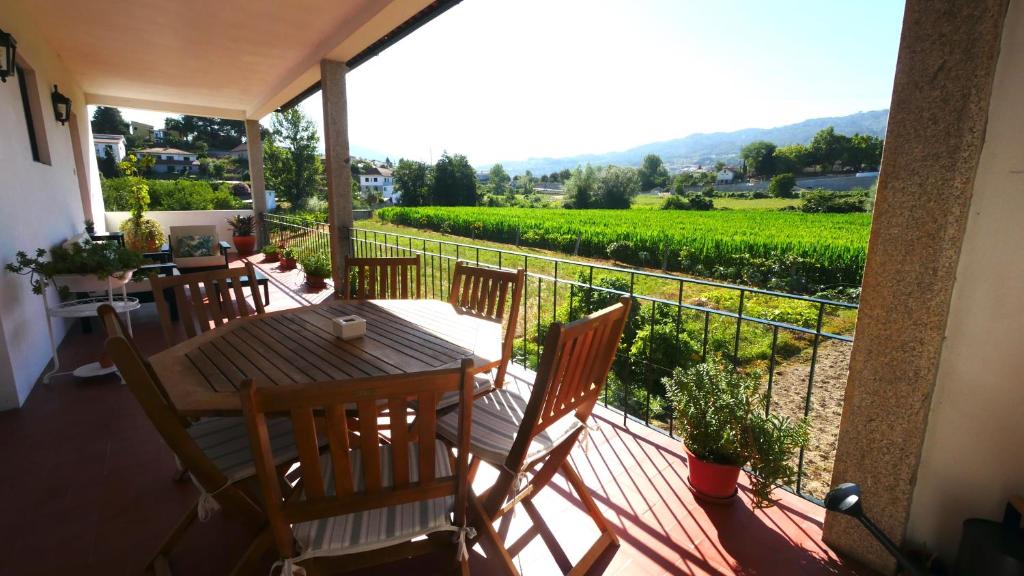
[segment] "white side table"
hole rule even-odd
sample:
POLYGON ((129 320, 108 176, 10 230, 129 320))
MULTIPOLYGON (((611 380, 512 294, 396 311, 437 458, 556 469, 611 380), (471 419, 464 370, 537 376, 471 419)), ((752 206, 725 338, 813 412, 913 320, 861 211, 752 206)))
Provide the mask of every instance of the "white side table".
MULTIPOLYGON (((56 317, 67 318, 80 318, 97 317, 99 305, 108 304, 124 317, 130 336, 132 331, 130 312, 136 310, 142 306, 137 298, 127 296, 125 284, 121 282, 121 294, 114 297, 113 281, 108 278, 107 297, 92 297, 62 302, 50 307, 44 290, 43 297, 47 318, 47 323, 54 363, 53 369, 43 376, 43 382, 48 383, 53 375, 66 374, 70 372, 58 372, 60 365, 57 346, 52 327, 52 318, 56 317)), ((114 366, 103 368, 99 362, 92 362, 79 367, 70 373, 77 377, 88 378, 113 373, 118 369, 114 366)))

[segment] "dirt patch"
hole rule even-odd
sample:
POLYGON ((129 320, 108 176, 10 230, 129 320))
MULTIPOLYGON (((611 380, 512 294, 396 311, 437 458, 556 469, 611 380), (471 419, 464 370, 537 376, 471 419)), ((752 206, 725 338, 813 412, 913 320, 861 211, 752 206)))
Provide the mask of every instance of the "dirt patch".
MULTIPOLYGON (((830 487, 850 361, 851 343, 829 340, 819 345, 815 366, 813 385, 811 391, 808 415, 810 422, 810 442, 804 454, 804 475, 800 490, 818 498, 823 498, 830 487)), ((776 367, 772 390, 771 411, 797 419, 803 417, 807 398, 812 350, 808 349, 799 355, 776 367)))

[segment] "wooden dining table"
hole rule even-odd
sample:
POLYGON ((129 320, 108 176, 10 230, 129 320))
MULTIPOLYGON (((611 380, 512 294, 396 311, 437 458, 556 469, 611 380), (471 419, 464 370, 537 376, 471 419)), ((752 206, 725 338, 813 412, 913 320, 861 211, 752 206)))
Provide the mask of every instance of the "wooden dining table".
POLYGON ((324 381, 343 381, 375 375, 414 373, 455 366, 464 358, 471 357, 478 368, 492 365, 501 359, 502 323, 461 312, 448 303, 436 300, 369 300, 365 301, 337 301, 241 318, 171 347, 149 358, 152 368, 166 389, 171 402, 183 416, 241 413, 239 391, 243 381, 251 377, 258 386, 275 386, 324 381), (341 340, 332 332, 332 318, 354 315, 366 319, 366 335, 357 339, 341 340))

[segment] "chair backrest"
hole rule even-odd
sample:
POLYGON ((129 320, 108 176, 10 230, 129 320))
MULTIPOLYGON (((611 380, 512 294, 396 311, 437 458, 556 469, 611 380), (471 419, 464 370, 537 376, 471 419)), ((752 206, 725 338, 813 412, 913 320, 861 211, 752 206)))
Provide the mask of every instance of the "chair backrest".
POLYGON ((531 440, 561 418, 571 412, 583 422, 588 418, 597 402, 610 370, 629 314, 631 300, 624 296, 613 305, 568 324, 554 323, 549 328, 532 393, 513 447, 508 459, 508 464, 518 469, 528 450, 531 440))
POLYGON ((174 262, 181 268, 197 268, 224 265, 226 259, 219 253, 218 233, 215 225, 189 225, 185 226, 169 226, 168 243, 174 262))
POLYGON ((166 292, 172 293, 177 306, 178 315, 188 338, 211 329, 211 325, 218 326, 237 318, 264 313, 265 309, 260 294, 254 266, 247 262, 244 267, 233 268, 162 277, 151 275, 150 280, 154 298, 168 346, 174 345, 177 341, 175 325, 172 321, 166 292), (255 309, 251 310, 245 298, 242 282, 243 277, 248 278, 248 287, 255 309))
POLYGON ((510 296, 512 304, 509 311, 510 324, 514 326, 518 314, 525 277, 525 269, 511 271, 472 266, 462 261, 457 261, 455 267, 450 288, 449 301, 452 305, 461 310, 481 317, 498 320, 504 320, 506 305, 510 296))
POLYGON ((468 461, 473 383, 471 359, 463 360, 461 367, 417 374, 380 376, 337 382, 326 382, 280 387, 258 387, 246 380, 240 393, 254 457, 271 529, 281 557, 294 557, 291 524, 367 510, 455 495, 455 525, 465 525, 468 484, 468 461), (283 501, 279 479, 275 472, 267 426, 267 413, 290 415, 303 476, 303 495, 283 501), (437 403, 444 393, 458 390, 460 417, 456 465, 451 476, 437 477, 434 457, 447 458, 447 454, 438 454, 435 440, 437 403), (378 419, 383 404, 387 406, 390 464, 382 447, 378 419), (318 438, 327 438, 331 467, 323 471, 318 438), (359 419, 350 421, 345 409, 355 404, 359 419))
POLYGON ((168 394, 156 375, 148 361, 131 336, 127 334, 126 328, 119 315, 110 304, 102 304, 97 310, 98 315, 105 329, 108 338, 118 337, 124 339, 136 357, 141 359, 143 365, 147 371, 153 384, 165 403, 171 406, 175 410, 168 394))
POLYGON ((131 338, 125 335, 115 312, 109 305, 102 305, 98 311, 111 336, 106 340, 106 348, 118 369, 127 386, 168 447, 174 452, 183 466, 207 492, 212 493, 225 485, 227 478, 205 454, 186 431, 184 422, 166 396, 163 386, 149 364, 142 356, 131 338))
POLYGON ((391 257, 345 258, 342 292, 342 298, 359 300, 372 299, 417 299, 421 298, 420 279, 420 256, 411 257, 391 257))

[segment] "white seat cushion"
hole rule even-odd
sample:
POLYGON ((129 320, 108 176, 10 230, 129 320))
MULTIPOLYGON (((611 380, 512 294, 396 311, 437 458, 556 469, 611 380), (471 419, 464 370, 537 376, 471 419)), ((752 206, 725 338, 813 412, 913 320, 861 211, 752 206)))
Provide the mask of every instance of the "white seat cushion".
MULTIPOLYGON (((476 399, 473 405, 470 452, 492 464, 503 464, 512 448, 519 430, 529 398, 509 388, 495 390, 476 399)), ((570 434, 583 425, 571 412, 554 423, 532 439, 527 455, 527 462, 535 460, 553 449, 570 434)), ((458 412, 454 411, 439 418, 437 424, 438 434, 452 443, 457 442, 458 412)))
MULTIPOLYGON (((200 419, 186 430, 202 450, 225 476, 233 482, 255 475, 255 465, 252 458, 248 433, 244 419, 240 417, 212 417, 200 419)), ((267 418, 267 424, 274 461, 278 465, 297 459, 298 455, 293 436, 291 420, 287 418, 267 418)))
MULTIPOLYGON (((301 547, 300 558, 343 555, 381 548, 408 541, 414 538, 440 530, 451 529, 454 497, 448 496, 428 500, 352 513, 293 525, 293 532, 301 547)), ((452 475, 447 449, 442 442, 435 440, 435 477, 442 478, 452 475)), ((393 486, 393 473, 391 445, 380 446, 381 477, 383 486, 393 486)), ((349 452, 352 466, 353 482, 356 492, 364 489, 361 455, 357 448, 349 452)), ((325 487, 328 496, 334 495, 333 468, 329 453, 322 455, 321 462, 325 487)), ((409 444, 409 469, 410 481, 418 481, 419 459, 415 444, 409 444)))
MULTIPOLYGON (((492 375, 488 373, 474 375, 474 386, 473 395, 476 396, 486 393, 494 388, 492 375)), ((459 400, 459 391, 450 391, 443 394, 437 406, 438 410, 458 404, 459 400)))

